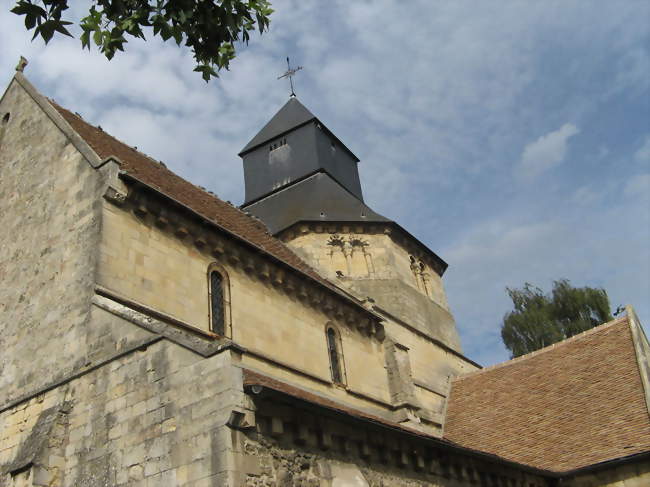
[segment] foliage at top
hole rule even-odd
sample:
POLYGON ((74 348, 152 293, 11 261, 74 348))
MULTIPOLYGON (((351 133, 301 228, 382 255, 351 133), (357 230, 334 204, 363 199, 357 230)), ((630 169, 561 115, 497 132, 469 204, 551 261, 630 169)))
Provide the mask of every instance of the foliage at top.
POLYGON ((544 294, 542 290, 528 283, 521 289, 506 288, 515 308, 504 316, 501 334, 504 344, 510 351, 513 358, 550 345, 597 326, 612 319, 608 297, 604 289, 586 287, 574 288, 567 279, 561 279, 553 282, 553 291, 549 294, 544 294))
MULTIPOLYGON (((110 61, 117 51, 123 51, 128 36, 145 39, 144 29, 151 27, 155 36, 159 36, 166 41, 172 38, 179 46, 183 43, 191 49, 197 64, 194 71, 200 72, 206 81, 218 76, 217 71, 223 68, 228 69, 230 61, 236 56, 235 44, 239 42, 248 43, 250 32, 257 28, 261 34, 268 29, 272 10, 268 0, 92 0, 88 15, 79 21, 82 46, 89 49, 92 41, 110 61)), ((69 0, 18 0, 11 12, 24 16, 26 29, 34 31, 34 38, 40 35, 47 44, 56 33, 72 37, 67 27, 73 23, 63 18, 63 12, 69 8, 69 0)))

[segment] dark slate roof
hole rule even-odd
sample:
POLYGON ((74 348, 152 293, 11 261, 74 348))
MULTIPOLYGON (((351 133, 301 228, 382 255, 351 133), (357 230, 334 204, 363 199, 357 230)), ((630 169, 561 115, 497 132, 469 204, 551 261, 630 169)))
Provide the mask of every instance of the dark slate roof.
POLYGON ((268 227, 270 232, 275 234, 300 221, 347 222, 390 222, 392 221, 375 212, 347 190, 323 170, 314 174, 245 207, 246 211, 260 218, 268 227))
POLYGON ((537 468, 563 472, 650 451, 650 418, 636 354, 630 319, 626 316, 525 356, 457 378, 452 381, 444 433, 444 438, 465 447, 490 453, 537 468))
POLYGON ((249 142, 238 154, 240 157, 263 144, 282 135, 291 130, 299 127, 311 121, 315 121, 319 123, 325 131, 341 144, 342 148, 347 152, 359 163, 359 160, 354 153, 314 115, 295 97, 291 97, 285 104, 257 134, 249 142))
POLYGON ((262 144, 292 129, 302 125, 317 118, 295 97, 291 97, 285 104, 257 134, 250 141, 242 150, 239 154, 240 156, 262 144))

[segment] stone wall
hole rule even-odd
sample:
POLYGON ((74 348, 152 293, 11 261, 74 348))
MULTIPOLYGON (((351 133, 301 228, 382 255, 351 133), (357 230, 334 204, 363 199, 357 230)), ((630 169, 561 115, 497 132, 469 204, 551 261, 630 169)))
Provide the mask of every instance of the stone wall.
MULTIPOLYGON (((227 241, 219 254, 206 242, 219 231, 204 228, 179 235, 170 225, 161 228, 153 215, 143 216, 134 211, 142 205, 155 206, 153 200, 145 202, 142 195, 132 194, 128 199, 139 199, 137 204, 126 203, 120 207, 108 202, 104 204, 104 228, 101 247, 101 260, 98 283, 102 288, 185 323, 189 327, 209 333, 208 269, 215 263, 228 275, 230 320, 227 335, 246 351, 242 360, 257 369, 307 388, 330 396, 354 407, 373 410, 375 414, 389 416, 393 415, 383 344, 378 337, 369 335, 355 326, 335 307, 326 308, 324 300, 315 303, 297 289, 292 292, 272 278, 263 278, 246 263, 248 258, 237 242, 227 241), (346 381, 343 387, 332 384, 325 327, 332 323, 340 334, 346 381), (232 253, 234 247, 240 248, 236 260, 232 253)), ((166 214, 176 227, 193 228, 186 216, 166 214)))
POLYGON ((163 339, 124 355, 70 382, 0 414, 0 486, 33 485, 56 487, 101 486, 181 486, 194 487, 220 485, 237 485, 237 473, 232 458, 232 432, 226 425, 234 409, 239 408, 243 399, 240 369, 231 367, 231 354, 227 351, 207 359, 163 339), (43 420, 43 415, 54 409, 65 418, 59 431, 37 427, 43 420))
POLYGON ((0 365, 0 407, 16 397, 46 384, 85 364, 86 342, 85 325, 88 321, 96 266, 96 253, 101 223, 99 204, 104 185, 102 174, 91 167, 69 140, 18 82, 13 80, 0 103, 0 118, 6 119, 0 153, 0 279, 0 365))

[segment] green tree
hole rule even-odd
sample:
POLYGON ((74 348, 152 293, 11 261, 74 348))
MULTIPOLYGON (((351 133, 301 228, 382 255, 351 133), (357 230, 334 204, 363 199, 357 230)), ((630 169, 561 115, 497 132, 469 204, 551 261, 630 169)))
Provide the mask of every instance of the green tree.
MULTIPOLYGON (((192 50, 196 63, 195 71, 202 73, 203 78, 207 81, 221 69, 228 69, 230 61, 236 56, 235 44, 239 42, 247 43, 252 30, 258 29, 261 35, 268 28, 272 11, 269 0, 91 0, 88 15, 78 22, 81 29, 81 42, 83 47, 90 49, 91 42, 97 45, 101 52, 110 60, 117 51, 123 51, 128 36, 145 39, 145 30, 151 28, 154 36, 159 36, 165 41, 172 39, 180 46, 182 42, 192 50)), ((64 19, 63 14, 68 8, 69 0, 18 0, 11 12, 24 17, 26 29, 34 31, 34 38, 40 35, 47 44, 56 33, 73 37, 67 27, 74 23, 64 19)))
POLYGON ((545 295, 542 290, 528 283, 521 289, 506 288, 507 292, 512 300, 514 309, 504 316, 501 332, 502 340, 513 358, 547 346, 597 326, 612 319, 608 297, 604 289, 586 287, 574 288, 567 279, 554 281, 552 292, 545 295))

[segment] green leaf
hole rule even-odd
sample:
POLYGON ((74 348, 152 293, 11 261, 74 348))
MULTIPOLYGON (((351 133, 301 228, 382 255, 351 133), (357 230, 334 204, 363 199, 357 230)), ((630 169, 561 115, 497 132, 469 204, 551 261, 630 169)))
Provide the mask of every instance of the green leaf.
POLYGON ((89 37, 90 31, 86 30, 81 34, 80 39, 82 43, 82 49, 86 48, 90 49, 90 41, 89 37))
POLYGON ((37 21, 37 17, 33 15, 29 14, 28 13, 25 17, 25 25, 28 30, 30 30, 35 27, 37 21))
MULTIPOLYGON (((57 22, 55 25, 55 30, 60 33, 61 33, 70 37, 73 37, 71 33, 64 27, 63 22, 57 22)), ((68 24, 70 23, 69 21, 68 24)))
POLYGON ((48 20, 39 26, 39 33, 47 45, 53 36, 56 27, 55 20, 48 20))

